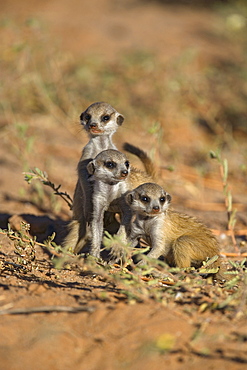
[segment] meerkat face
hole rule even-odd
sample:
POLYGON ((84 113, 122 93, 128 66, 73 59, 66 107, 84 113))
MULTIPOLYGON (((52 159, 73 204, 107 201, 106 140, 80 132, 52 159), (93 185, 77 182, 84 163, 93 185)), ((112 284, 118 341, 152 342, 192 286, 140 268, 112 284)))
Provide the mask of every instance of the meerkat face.
POLYGON ((93 179, 99 180, 110 185, 113 185, 122 181, 126 180, 129 174, 130 168, 129 162, 124 154, 116 150, 109 149, 104 151, 103 151, 97 155, 95 159, 90 162, 87 167, 89 174, 93 175, 93 179))
POLYGON ((123 121, 124 121, 124 117, 120 114, 110 105, 106 103, 102 102, 96 102, 89 106, 80 116, 80 122, 86 131, 90 133, 93 136, 97 136, 111 134, 117 130, 118 126, 122 125, 123 121))
POLYGON ((126 195, 126 201, 134 212, 141 215, 151 217, 155 216, 162 213, 166 211, 171 201, 171 195, 165 192, 163 188, 158 185, 154 183, 146 183, 139 186, 135 189, 126 195))

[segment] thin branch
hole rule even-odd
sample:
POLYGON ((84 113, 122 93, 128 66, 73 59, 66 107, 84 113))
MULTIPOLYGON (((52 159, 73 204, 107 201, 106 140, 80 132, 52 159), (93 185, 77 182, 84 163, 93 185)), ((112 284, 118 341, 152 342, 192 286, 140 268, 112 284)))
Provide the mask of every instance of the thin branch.
POLYGON ((25 271, 25 267, 19 264, 13 263, 14 262, 4 261, 3 264, 7 266, 10 265, 16 268, 20 269, 24 269, 25 271))
POLYGON ((59 191, 61 184, 57 186, 49 180, 48 175, 44 172, 39 169, 40 168, 36 168, 28 172, 24 172, 25 177, 25 181, 26 181, 30 184, 32 180, 38 179, 40 181, 45 185, 51 187, 53 190, 55 195, 59 195, 67 204, 69 207, 71 211, 72 209, 73 201, 69 194, 67 192, 63 192, 59 191))
POLYGON ((42 306, 38 307, 21 308, 13 309, 8 309, 0 310, 0 315, 4 315, 9 314, 13 315, 26 314, 41 313, 62 312, 74 313, 85 312, 90 312, 90 313, 95 311, 95 307, 79 307, 81 306, 76 307, 60 306, 42 306))
POLYGON ((247 257, 247 253, 243 253, 235 252, 237 253, 227 252, 221 252, 220 254, 226 257, 232 257, 243 258, 247 257))
MULTIPOLYGON (((212 229, 211 227, 211 231, 216 235, 224 234, 228 236, 231 236, 231 231, 229 230, 224 230, 212 229)), ((243 236, 247 235, 247 229, 240 229, 238 230, 234 230, 235 235, 239 236, 243 236)))

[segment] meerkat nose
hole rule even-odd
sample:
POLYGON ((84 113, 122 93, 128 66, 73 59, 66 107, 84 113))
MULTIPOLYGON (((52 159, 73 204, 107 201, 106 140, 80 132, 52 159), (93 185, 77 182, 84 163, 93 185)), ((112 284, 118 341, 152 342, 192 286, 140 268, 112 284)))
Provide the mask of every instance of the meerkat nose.
POLYGON ((89 124, 90 129, 91 128, 93 128, 97 127, 97 124, 93 122, 89 124))
POLYGON ((123 170, 122 172, 121 170, 121 175, 122 177, 126 177, 128 175, 128 171, 127 170, 123 170))
POLYGON ((157 212, 161 209, 160 208, 159 206, 153 206, 153 211, 157 212))

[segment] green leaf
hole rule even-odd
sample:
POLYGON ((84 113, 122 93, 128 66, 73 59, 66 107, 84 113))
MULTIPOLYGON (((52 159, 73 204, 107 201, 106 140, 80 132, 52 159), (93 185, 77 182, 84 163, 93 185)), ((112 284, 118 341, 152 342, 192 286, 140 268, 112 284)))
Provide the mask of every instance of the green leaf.
POLYGON ((216 153, 215 152, 211 150, 209 154, 212 159, 216 159, 217 157, 216 153))
POLYGON ((224 183, 226 183, 228 176, 228 163, 227 159, 224 159, 223 164, 223 175, 224 173, 223 179, 224 183))

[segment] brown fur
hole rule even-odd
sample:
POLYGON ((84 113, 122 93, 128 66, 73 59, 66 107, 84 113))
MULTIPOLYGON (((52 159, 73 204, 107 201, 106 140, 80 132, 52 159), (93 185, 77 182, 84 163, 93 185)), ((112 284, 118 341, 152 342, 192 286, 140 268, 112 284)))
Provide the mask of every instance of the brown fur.
POLYGON ((211 267, 220 267, 217 277, 221 279, 226 278, 222 275, 223 269, 219 244, 210 230, 202 223, 194 217, 169 209, 171 197, 159 185, 152 183, 148 183, 140 186, 126 195, 126 200, 136 218, 132 224, 126 226, 129 237, 133 246, 139 238, 142 238, 150 244, 152 250, 148 253, 148 257, 157 258, 164 256, 168 263, 172 266, 176 266, 182 268, 201 265, 203 261, 216 255, 218 258, 211 267))
POLYGON ((129 143, 124 143, 123 145, 123 149, 128 152, 135 155, 139 158, 140 158, 144 166, 146 172, 154 181, 156 178, 156 173, 153 161, 150 159, 146 152, 145 152, 141 149, 129 143))

